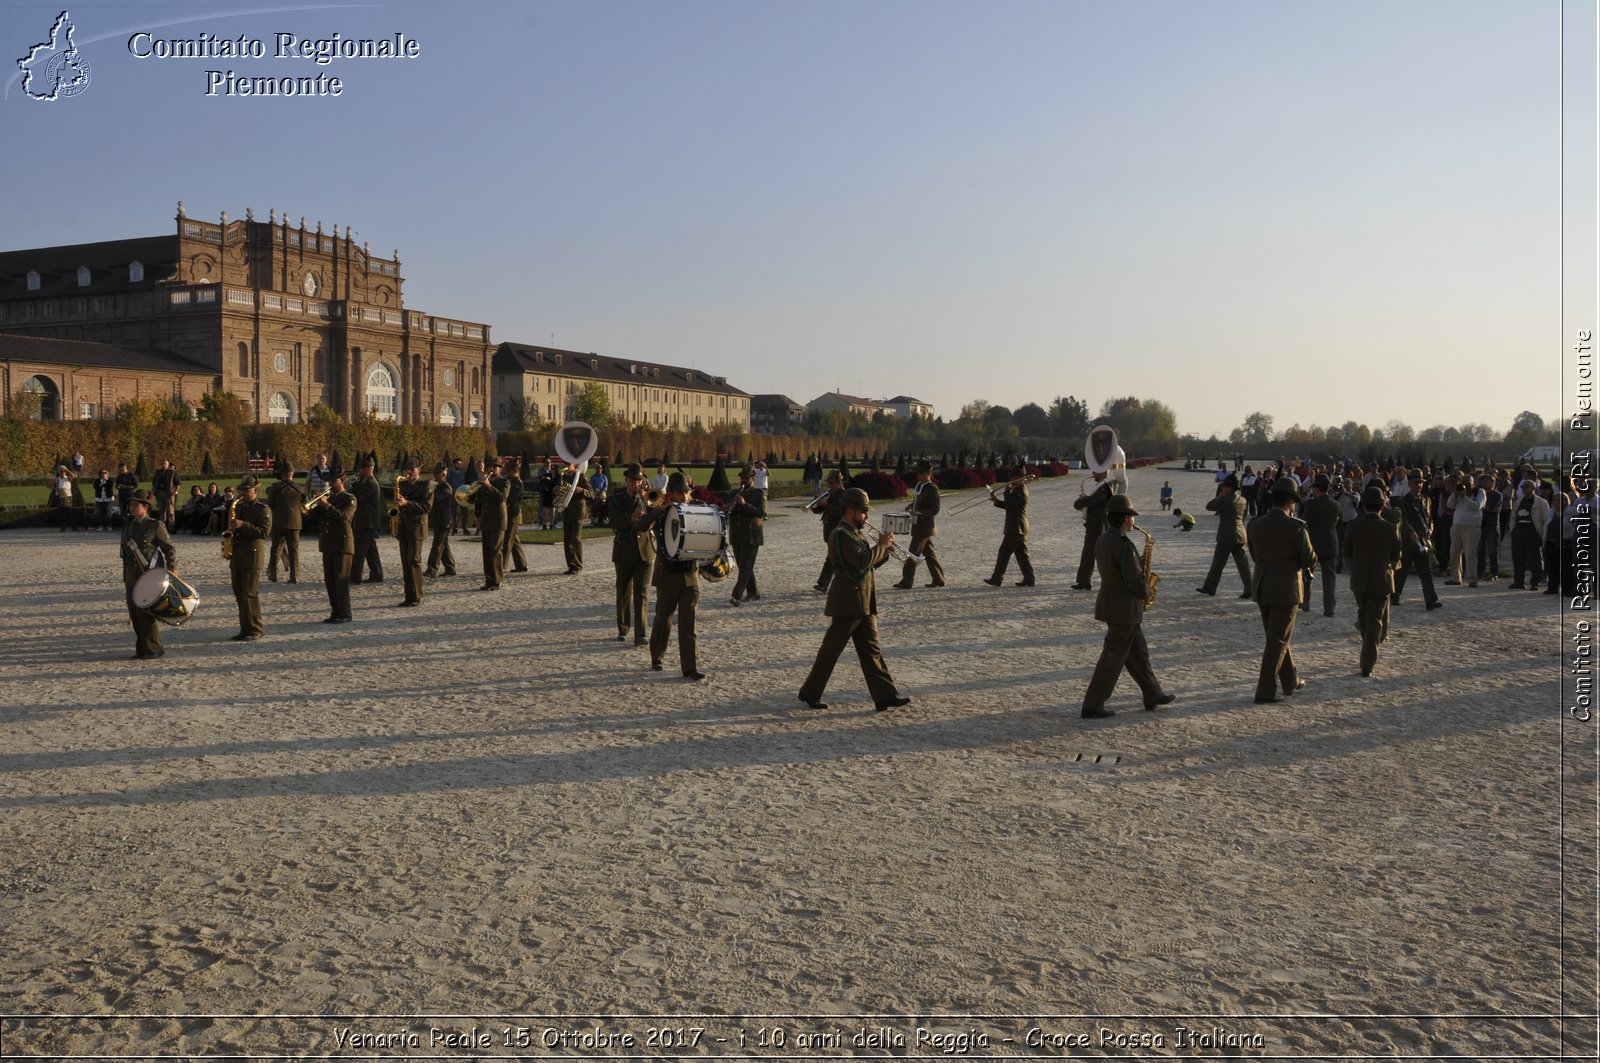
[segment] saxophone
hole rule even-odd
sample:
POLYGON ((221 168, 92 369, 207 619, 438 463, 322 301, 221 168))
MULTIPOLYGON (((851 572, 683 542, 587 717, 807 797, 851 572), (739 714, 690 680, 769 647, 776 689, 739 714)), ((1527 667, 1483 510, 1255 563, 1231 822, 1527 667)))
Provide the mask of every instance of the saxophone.
POLYGON ((398 475, 394 484, 394 499, 395 505, 390 507, 388 511, 389 523, 390 536, 398 539, 401 522, 400 517, 400 504, 402 500, 402 480, 398 475))
POLYGON ((1154 549, 1153 536, 1146 530, 1141 527, 1137 529, 1145 536, 1145 544, 1141 560, 1141 566, 1148 585, 1148 592, 1143 603, 1144 611, 1152 608, 1157 598, 1157 590, 1160 580, 1160 576, 1152 571, 1152 567, 1154 549))
MULTIPOLYGON (((224 560, 231 560, 234 549, 234 533, 231 527, 225 527, 220 537, 221 555, 224 560)), ((242 498, 236 496, 228 507, 227 524, 231 525, 235 515, 235 511, 242 498)))

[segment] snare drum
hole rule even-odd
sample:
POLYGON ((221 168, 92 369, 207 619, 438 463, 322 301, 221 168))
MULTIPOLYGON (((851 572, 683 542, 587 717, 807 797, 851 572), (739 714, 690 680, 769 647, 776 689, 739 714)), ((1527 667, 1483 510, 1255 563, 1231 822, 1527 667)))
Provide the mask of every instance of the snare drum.
POLYGON ((892 534, 898 537, 911 537, 913 520, 911 513, 905 512, 884 512, 882 516, 882 530, 884 534, 892 534))
POLYGON ((722 552, 726 543, 724 514, 718 507, 704 504, 679 503, 669 505, 664 528, 664 543, 666 556, 673 561, 716 557, 722 552))
POLYGON ((173 573, 159 568, 153 568, 141 575, 132 589, 131 596, 133 605, 161 622, 174 626, 180 626, 193 615, 201 599, 193 587, 173 573))

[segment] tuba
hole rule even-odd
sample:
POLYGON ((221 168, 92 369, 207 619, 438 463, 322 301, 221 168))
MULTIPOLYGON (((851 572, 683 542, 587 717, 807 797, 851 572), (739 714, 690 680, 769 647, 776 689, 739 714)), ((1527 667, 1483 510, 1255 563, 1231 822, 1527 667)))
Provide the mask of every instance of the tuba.
POLYGON ((561 425, 555 434, 554 445, 557 452, 564 462, 575 467, 571 486, 564 484, 559 486, 553 507, 558 511, 564 510, 583 481, 589 460, 598 448, 599 437, 595 430, 585 422, 574 420, 561 425))
POLYGON ((1100 425, 1091 429, 1086 438, 1084 451, 1086 467, 1093 473, 1108 473, 1107 482, 1111 484, 1113 492, 1127 495, 1126 455, 1119 443, 1115 429, 1108 425, 1100 425))

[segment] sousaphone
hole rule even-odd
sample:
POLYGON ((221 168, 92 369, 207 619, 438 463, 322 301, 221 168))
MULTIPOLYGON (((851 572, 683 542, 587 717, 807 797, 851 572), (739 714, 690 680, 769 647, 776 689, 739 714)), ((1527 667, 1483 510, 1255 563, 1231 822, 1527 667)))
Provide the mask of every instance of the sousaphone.
POLYGON ((588 461, 598 449, 599 438, 594 428, 585 422, 573 420, 561 425, 555 435, 554 446, 559 456, 568 464, 576 467, 571 484, 562 484, 555 501, 555 509, 559 512, 565 509, 577 487, 584 479, 588 461))
POLYGON ((1086 467, 1093 473, 1105 473, 1114 493, 1127 494, 1126 454, 1119 443, 1115 429, 1107 424, 1092 427, 1086 439, 1084 452, 1086 467))

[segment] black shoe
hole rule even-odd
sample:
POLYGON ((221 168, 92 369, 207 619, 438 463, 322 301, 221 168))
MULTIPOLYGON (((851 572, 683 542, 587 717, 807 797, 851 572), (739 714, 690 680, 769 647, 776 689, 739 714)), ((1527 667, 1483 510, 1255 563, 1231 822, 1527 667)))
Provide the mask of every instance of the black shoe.
POLYGON ((262 636, 255 633, 246 633, 242 632, 229 638, 232 641, 237 641, 242 642, 259 640, 262 636))
POLYGON ((993 587, 1000 587, 1002 583, 1002 579, 992 577, 983 580, 982 582, 993 587))
POLYGON ((436 579, 438 574, 436 572, 428 571, 424 571, 424 578, 431 579, 436 579))
POLYGON ((480 591, 490 591, 499 589, 499 584, 494 584, 486 583, 479 588, 480 591))
POLYGON ((820 584, 815 584, 813 589, 819 593, 824 593, 828 590, 827 586, 820 584))
POLYGON ((1514 582, 1507 585, 1507 589, 1522 590, 1527 589, 1526 584, 1514 582))
POLYGON ((362 582, 373 584, 385 582, 382 577, 373 578, 369 577, 362 582))
POLYGON ((277 576, 269 574, 268 578, 268 582, 275 583, 277 582, 277 576))
POLYGON ((696 670, 684 673, 683 678, 693 681, 701 681, 708 678, 708 673, 696 670))
POLYGON ((1088 590, 1092 589, 1091 585, 1087 583, 1073 583, 1070 589, 1077 590, 1088 590))
POLYGON ((616 639, 617 641, 621 642, 625 641, 627 637, 625 632, 619 632, 616 639))
POLYGON ((136 653, 131 659, 142 660, 154 659, 165 655, 163 650, 151 653, 136 653))
POLYGON ((924 585, 927 588, 941 588, 946 586, 945 582, 941 581, 939 582, 931 582, 924 585))
POLYGON ((1291 696, 1298 691, 1304 689, 1307 685, 1305 679, 1298 679, 1292 688, 1284 689, 1282 694, 1286 697, 1291 696))
POLYGON ((1244 591, 1237 597, 1242 600, 1253 598, 1252 597, 1252 593, 1249 591, 1244 591))
POLYGON ((296 578, 291 577, 286 582, 291 585, 296 585, 298 582, 296 578))
POLYGON ((1256 704, 1269 704, 1281 702, 1284 698, 1274 695, 1269 697, 1257 697, 1254 699, 1256 704))
POLYGON ((1082 718, 1089 719, 1095 719, 1108 718, 1114 716, 1115 712, 1102 706, 1095 708, 1084 708, 1081 713, 1082 718))
POLYGON ((663 667, 661 661, 657 660, 652 660, 650 668, 654 671, 662 671, 663 667))
POLYGON ((1216 591, 1208 590, 1201 588, 1196 588, 1196 592, 1208 596, 1215 596, 1216 591))
POLYGON ((829 707, 827 703, 819 700, 809 700, 802 695, 798 697, 800 701, 804 702, 807 707, 813 709, 826 709, 829 707))
POLYGON ((730 599, 730 605, 737 607, 741 604, 740 599, 736 598, 730 599))
POLYGON ((400 603, 398 607, 416 607, 421 605, 420 600, 407 600, 400 603))
POLYGON ((648 638, 636 637, 634 641, 634 645, 636 648, 648 645, 648 638))
POLYGON ((904 582, 898 582, 892 585, 896 589, 913 589, 913 584, 904 582))
POLYGON ((880 712, 910 704, 912 699, 908 696, 903 696, 897 695, 884 702, 875 705, 875 710, 880 712))
POLYGON ((324 618, 322 622, 325 624, 333 624, 343 622, 342 618, 331 616, 327 618, 324 618))
POLYGON ((1025 579, 1016 582, 1013 586, 1024 587, 1032 587, 1036 585, 1035 579, 1025 579))
POLYGON ((757 593, 751 592, 746 595, 746 600, 760 600, 761 596, 757 593))
POLYGON ((1364 677, 1370 677, 1373 671, 1369 668, 1365 668, 1361 670, 1361 675, 1364 677))
POLYGON ((1426 610, 1430 610, 1442 608, 1443 603, 1439 601, 1435 601, 1426 605, 1426 610))
POLYGON ((1175 699, 1175 695, 1169 693, 1165 693, 1153 701, 1146 702, 1143 707, 1148 711, 1153 711, 1157 708, 1172 703, 1175 699))

